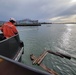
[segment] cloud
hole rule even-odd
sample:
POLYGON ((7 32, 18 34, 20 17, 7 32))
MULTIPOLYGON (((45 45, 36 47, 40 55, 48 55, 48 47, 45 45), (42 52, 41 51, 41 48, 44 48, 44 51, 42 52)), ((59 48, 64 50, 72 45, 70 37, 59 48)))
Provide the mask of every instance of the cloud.
POLYGON ((56 17, 49 19, 51 22, 76 22, 75 19, 76 21, 76 15, 72 15, 68 16, 69 15, 65 16, 56 17))
POLYGON ((0 20, 7 20, 11 17, 13 17, 17 19, 17 20, 22 19, 28 18, 31 19, 37 19, 41 21, 50 21, 48 20, 56 17, 65 16, 72 15, 76 13, 75 9, 76 7, 75 2, 71 2, 72 0, 71 1, 67 0, 0 0, 0 11, 1 9, 0 14, 0 20))

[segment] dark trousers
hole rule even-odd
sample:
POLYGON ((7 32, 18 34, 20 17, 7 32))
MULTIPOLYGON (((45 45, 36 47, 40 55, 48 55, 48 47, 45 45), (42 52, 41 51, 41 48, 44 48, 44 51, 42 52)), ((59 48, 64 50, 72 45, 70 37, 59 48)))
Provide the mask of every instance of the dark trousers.
POLYGON ((0 35, 0 41, 2 41, 2 40, 6 39, 2 33, 0 35))

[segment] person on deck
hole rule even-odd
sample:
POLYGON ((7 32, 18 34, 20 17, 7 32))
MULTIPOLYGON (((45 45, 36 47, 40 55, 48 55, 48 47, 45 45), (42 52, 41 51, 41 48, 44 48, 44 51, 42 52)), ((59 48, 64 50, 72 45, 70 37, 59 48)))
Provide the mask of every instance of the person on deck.
POLYGON ((18 32, 15 25, 16 21, 14 18, 10 18, 9 22, 4 23, 1 27, 0 30, 3 32, 4 38, 8 38, 13 36, 18 33, 18 32))

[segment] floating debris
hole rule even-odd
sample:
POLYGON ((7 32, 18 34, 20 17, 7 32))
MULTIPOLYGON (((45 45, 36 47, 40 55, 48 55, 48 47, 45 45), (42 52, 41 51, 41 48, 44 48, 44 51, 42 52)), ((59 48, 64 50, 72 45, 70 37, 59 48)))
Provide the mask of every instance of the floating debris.
POLYGON ((30 56, 31 60, 33 60, 33 64, 32 62, 33 65, 36 64, 40 66, 45 70, 51 74, 56 75, 58 75, 58 73, 51 69, 50 69, 43 64, 41 63, 47 54, 49 53, 53 54, 62 58, 64 58, 64 57, 70 60, 72 58, 70 57, 72 56, 68 55, 58 52, 54 52, 50 50, 46 50, 38 57, 37 57, 32 54, 30 56))

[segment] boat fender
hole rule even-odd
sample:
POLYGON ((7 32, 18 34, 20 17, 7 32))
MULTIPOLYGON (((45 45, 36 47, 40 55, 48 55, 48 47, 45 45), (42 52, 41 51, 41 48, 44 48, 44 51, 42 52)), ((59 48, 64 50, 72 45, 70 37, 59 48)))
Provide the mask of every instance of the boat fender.
POLYGON ((23 41, 20 41, 20 46, 23 47, 24 47, 24 45, 23 41))

